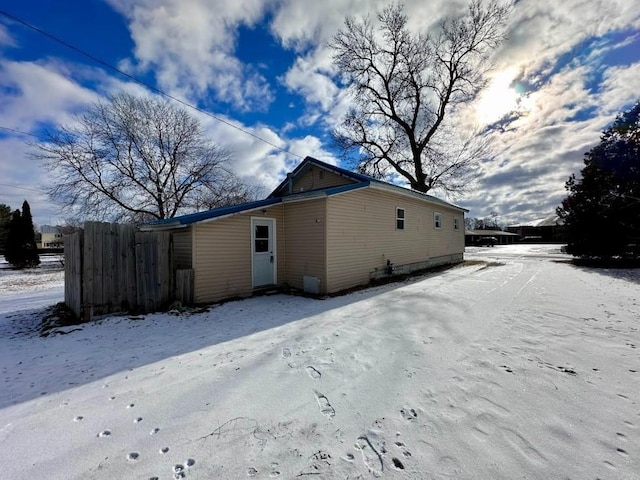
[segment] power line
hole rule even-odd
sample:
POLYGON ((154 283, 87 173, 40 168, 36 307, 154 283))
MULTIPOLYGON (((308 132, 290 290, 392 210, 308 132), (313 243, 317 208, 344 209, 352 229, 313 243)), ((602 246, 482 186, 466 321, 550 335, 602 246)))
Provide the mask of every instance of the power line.
POLYGON ((253 137, 258 140, 275 148, 276 149, 302 159, 303 157, 295 153, 288 151, 281 147, 224 119, 169 94, 131 75, 108 63, 55 36, 17 17, 0 9, 0 14, 32 30, 37 32, 66 47, 92 60, 109 69, 114 71, 127 78, 149 89, 158 94, 181 104, 186 107, 193 109, 235 129, 253 137))
POLYGON ((24 190, 30 191, 38 193, 46 193, 41 190, 38 190, 25 187, 22 187, 14 185, 0 183, 0 186, 7 187, 24 190))
POLYGON ((31 133, 25 132, 7 127, 1 126, 0 125, 0 129, 4 130, 9 131, 23 135, 31 136, 36 138, 40 138, 36 135, 31 133))

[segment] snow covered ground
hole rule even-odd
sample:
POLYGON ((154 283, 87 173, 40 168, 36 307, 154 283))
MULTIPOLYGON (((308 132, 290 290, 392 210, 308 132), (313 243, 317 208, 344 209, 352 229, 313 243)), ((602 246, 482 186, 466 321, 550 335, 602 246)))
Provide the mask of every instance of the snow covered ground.
POLYGON ((193 315, 156 314, 143 317, 112 317, 43 339, 27 332, 37 318, 35 294, 59 301, 61 275, 51 278, 52 287, 26 285, 20 289, 0 270, 0 464, 7 479, 119 479, 366 478, 423 479, 640 479, 640 272, 631 270, 591 270, 570 265, 557 246, 518 245, 468 249, 467 260, 486 260, 408 281, 323 300, 277 295, 227 303, 193 315))
POLYGON ((59 255, 41 255, 41 265, 37 268, 21 270, 13 270, 7 262, 0 255, 0 322, 3 322, 3 316, 26 310, 40 309, 64 300, 64 268, 59 255))

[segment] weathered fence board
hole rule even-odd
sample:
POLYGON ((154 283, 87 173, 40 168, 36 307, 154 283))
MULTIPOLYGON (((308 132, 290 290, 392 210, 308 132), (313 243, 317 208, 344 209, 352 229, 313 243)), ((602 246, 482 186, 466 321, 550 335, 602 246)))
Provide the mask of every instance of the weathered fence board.
POLYGON ((137 296, 137 304, 139 308, 146 312, 159 310, 165 308, 172 301, 173 293, 171 254, 171 237, 169 232, 135 232, 136 274, 137 296))
POLYGON ((82 302, 82 244, 83 236, 81 231, 64 237, 65 286, 65 304, 79 317, 81 316, 82 302))
POLYGON ((175 295, 176 299, 184 305, 189 305, 193 304, 194 296, 194 292, 193 288, 194 284, 194 269, 177 269, 175 273, 176 279, 175 295))
POLYGON ((172 245, 171 234, 167 232, 137 232, 134 225, 87 222, 83 232, 65 239, 65 246, 69 244, 70 260, 65 266, 65 301, 76 314, 86 319, 118 312, 151 312, 163 309, 175 299, 172 259, 172 245))

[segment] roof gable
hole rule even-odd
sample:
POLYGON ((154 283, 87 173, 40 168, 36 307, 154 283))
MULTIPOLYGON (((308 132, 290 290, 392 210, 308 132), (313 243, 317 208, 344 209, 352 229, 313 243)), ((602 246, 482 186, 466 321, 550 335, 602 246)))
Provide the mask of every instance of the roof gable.
POLYGON ((293 186, 305 178, 313 168, 328 172, 335 177, 339 177, 344 181, 336 182, 334 186, 325 184, 320 186, 319 189, 326 188, 335 187, 347 184, 362 183, 368 184, 376 179, 329 164, 308 156, 291 172, 287 174, 287 176, 271 193, 267 198, 280 197, 300 192, 301 190, 296 191, 293 186))

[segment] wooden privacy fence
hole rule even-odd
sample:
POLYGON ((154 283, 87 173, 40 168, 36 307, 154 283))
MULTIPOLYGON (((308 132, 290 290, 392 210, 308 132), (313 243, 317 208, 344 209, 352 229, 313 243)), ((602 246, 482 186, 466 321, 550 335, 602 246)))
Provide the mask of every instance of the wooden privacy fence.
MULTIPOLYGON (((171 234, 167 232, 139 232, 134 225, 87 222, 84 226, 84 230, 65 237, 65 303, 80 317, 85 319, 120 312, 137 312, 146 313, 164 309, 176 298, 172 254, 171 234)), ((192 274, 183 273, 179 275, 180 289, 177 297, 183 301, 188 300, 192 287, 192 274)))

